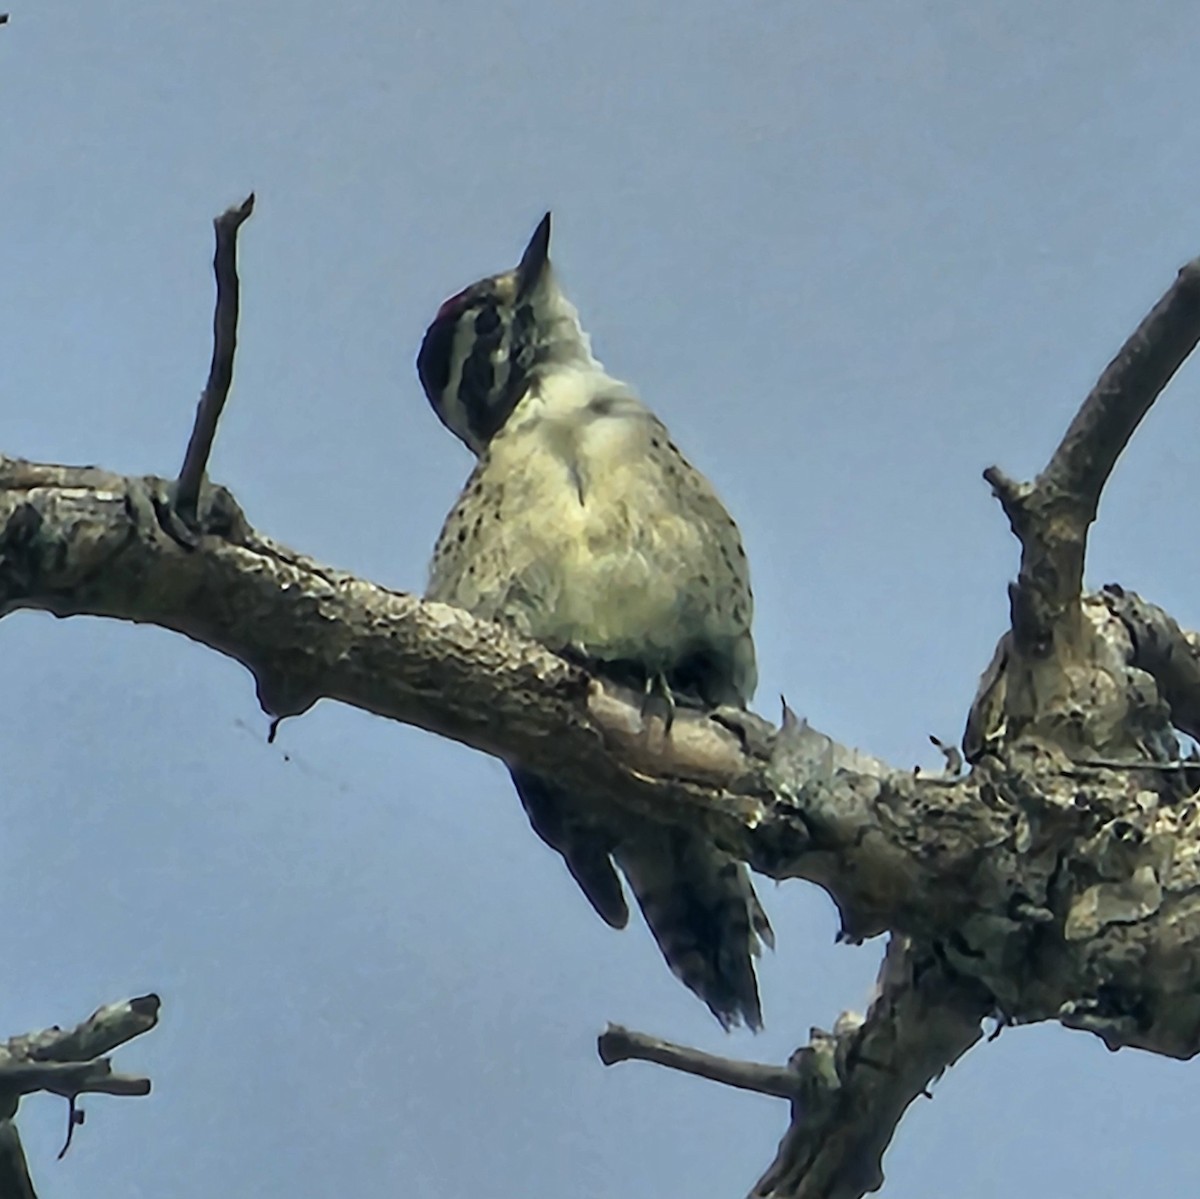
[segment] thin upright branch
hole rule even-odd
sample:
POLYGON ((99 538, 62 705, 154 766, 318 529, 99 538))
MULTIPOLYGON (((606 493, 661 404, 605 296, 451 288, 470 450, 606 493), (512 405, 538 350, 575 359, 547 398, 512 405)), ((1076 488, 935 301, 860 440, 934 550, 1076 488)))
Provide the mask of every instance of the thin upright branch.
POLYGON ((216 283, 216 295, 213 323, 213 349, 208 379, 197 407, 196 416, 184 459, 173 493, 174 508, 187 525, 195 523, 200 490, 221 414, 231 385, 236 347, 239 310, 239 284, 236 255, 238 230, 253 212, 255 197, 252 192, 240 205, 230 208, 214 220, 216 246, 213 264, 216 283))
POLYGON ((1088 395, 1046 468, 1035 483, 1035 488, 1057 497, 1069 496, 1086 509, 1088 520, 1094 519, 1102 491, 1119 457, 1146 413, 1200 341, 1200 257, 1181 268, 1173 285, 1138 325, 1088 395))
MULTIPOLYGON (((1102 490, 1118 458, 1149 408, 1200 340, 1200 258, 1181 268, 1174 283, 1129 337, 1082 404, 1047 465, 1032 484, 1014 481, 994 465, 984 472, 1022 545, 1019 579, 1010 590, 1012 635, 1003 652, 1003 672, 986 681, 993 693, 976 701, 968 757, 990 738, 989 730, 980 727, 981 701, 988 698, 994 719, 1004 718, 1009 738, 1077 724, 1073 711, 1091 702, 1085 692, 1094 680, 1085 676, 1095 658, 1095 649, 1080 615, 1088 530, 1096 515, 1102 490)), ((1084 751, 1096 748, 1085 735, 1076 739, 1084 751)))

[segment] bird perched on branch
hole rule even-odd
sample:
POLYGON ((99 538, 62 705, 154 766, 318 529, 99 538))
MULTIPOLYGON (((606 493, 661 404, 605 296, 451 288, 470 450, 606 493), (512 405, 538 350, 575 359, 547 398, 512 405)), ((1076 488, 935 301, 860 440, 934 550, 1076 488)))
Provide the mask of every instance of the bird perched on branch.
MULTIPOLYGON (((432 559, 427 596, 499 622, 556 650, 582 654, 597 674, 639 683, 671 704, 746 706, 756 682, 748 569, 738 530, 707 480, 683 458, 660 421, 596 360, 574 309, 560 289, 548 257, 550 220, 546 214, 515 269, 483 279, 443 302, 424 339, 416 364, 423 388, 438 417, 477 457, 476 465, 443 528, 432 559)), ((601 818, 583 809, 556 783, 517 767, 510 772, 534 830, 559 853, 598 914, 613 927, 624 927, 629 913, 615 865, 624 874, 670 967, 727 1028, 743 1021, 758 1029, 762 1018, 752 958, 774 937, 744 867, 686 828, 615 813, 601 818)))

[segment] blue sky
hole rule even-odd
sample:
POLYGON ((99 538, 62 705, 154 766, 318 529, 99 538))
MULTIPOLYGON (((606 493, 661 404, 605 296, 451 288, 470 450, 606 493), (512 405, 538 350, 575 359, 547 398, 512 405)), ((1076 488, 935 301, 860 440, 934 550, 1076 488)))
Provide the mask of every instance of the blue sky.
MULTIPOLYGON (((1019 475, 1036 472, 1101 368, 1183 262, 1200 251, 1200 125, 1194 120, 1200 8, 1188 3, 774 3, 385 3, 13 2, 0 38, 0 450, 29 457, 165 475, 177 470, 210 353, 212 216, 254 188, 260 204, 242 239, 244 302, 236 383, 211 465, 264 533, 392 587, 420 588, 431 544, 470 464, 424 404, 411 361, 437 303, 478 276, 513 264, 540 213, 553 208, 557 267, 605 363, 658 411, 740 520, 754 571, 763 712, 787 700, 827 733, 903 765, 936 763, 926 735, 954 739, 1004 618, 1016 547, 979 474, 992 461, 1019 475)), ((22 614, 0 623, 6 714, 3 1035, 84 1016, 97 1004, 152 988, 164 995, 163 1026, 118 1058, 155 1078, 149 1100, 95 1099, 67 1159, 56 1164, 66 1110, 46 1097, 27 1102, 21 1123, 44 1199, 172 1194, 415 1195, 739 1196, 758 1177, 786 1123, 783 1105, 634 1064, 604 1071, 593 1043, 607 1019, 717 1051, 776 1061, 867 996, 880 946, 835 946, 833 905, 811 886, 761 884, 780 948, 761 968, 766 1032, 726 1037, 662 966, 645 930, 603 927, 526 825, 500 765, 435 738, 324 702, 267 745, 250 678, 236 665, 154 628, 22 614)), ((910 1115, 886 1161, 890 1199, 930 1194, 1104 1196, 1191 1188, 1198 1160, 1187 1068, 1049 1027, 1015 1030, 976 1050, 910 1115)), ((1151 414, 1107 489, 1088 565, 1091 582, 1123 581, 1195 627, 1196 367, 1187 365, 1151 414)))

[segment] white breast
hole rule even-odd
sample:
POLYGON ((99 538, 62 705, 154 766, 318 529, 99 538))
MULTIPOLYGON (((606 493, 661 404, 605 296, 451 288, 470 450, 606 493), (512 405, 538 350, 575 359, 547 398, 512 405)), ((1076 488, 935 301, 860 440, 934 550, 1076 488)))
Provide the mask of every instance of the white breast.
POLYGON ((525 400, 490 448, 489 474, 504 480, 504 533, 510 565, 530 579, 538 596, 537 637, 581 644, 598 655, 640 657, 658 650, 668 660, 701 614, 690 610, 696 597, 687 584, 704 570, 709 550, 704 526, 684 512, 652 440, 661 446, 661 427, 638 401, 606 379, 607 390, 598 392, 594 381, 572 372, 525 400))

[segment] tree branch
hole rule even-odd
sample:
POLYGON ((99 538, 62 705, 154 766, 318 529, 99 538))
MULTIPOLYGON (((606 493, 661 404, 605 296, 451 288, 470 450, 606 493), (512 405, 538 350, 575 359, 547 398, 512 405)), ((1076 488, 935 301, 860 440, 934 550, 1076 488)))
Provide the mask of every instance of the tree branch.
POLYGON ((980 1021, 989 1013, 991 1001, 986 990, 963 979, 931 955, 900 939, 891 942, 877 981, 877 993, 865 1018, 844 1012, 833 1034, 814 1029, 809 1045, 796 1051, 788 1066, 800 1084, 792 1107, 792 1123, 781 1142, 775 1160, 752 1190, 749 1199, 856 1199, 883 1186, 882 1157, 911 1101, 930 1094, 927 1087, 981 1038, 980 1021))
POLYGON ((796 1096, 800 1086, 799 1077, 788 1069, 731 1059, 678 1045, 610 1024, 598 1040, 598 1054, 604 1065, 609 1066, 631 1060, 641 1060, 741 1089, 789 1100, 796 1096))
POLYGON ((1072 755, 1120 751, 1119 736, 1108 721, 1097 726, 1079 714, 1092 700, 1104 669, 1081 607, 1087 536, 1104 486, 1118 458, 1150 406, 1200 340, 1200 258, 1181 268, 1175 282, 1135 330, 1087 397, 1045 469, 1031 485, 1015 482, 994 466, 984 472, 1022 545, 1018 582, 1010 588, 1012 630, 981 684, 964 744, 969 760, 976 760, 988 742, 1025 736, 1044 738, 1072 755))
POLYGON ((889 944, 867 1017, 845 1011, 831 1034, 814 1028, 808 1045, 797 1050, 784 1068, 727 1059, 610 1025, 597 1044, 604 1064, 640 1059, 734 1087, 791 1101, 791 1123, 780 1144, 775 1160, 751 1191, 750 1199, 856 1199, 883 1184, 882 1157, 907 1107, 916 1098, 929 1095, 929 1085, 981 1038, 981 1022, 993 1009, 987 990, 960 977, 936 957, 900 938, 889 944))
MULTIPOLYGON (((681 711, 669 737, 643 722, 641 698, 598 681, 546 649, 457 610, 394 593, 313 562, 253 531, 224 491, 204 503, 196 549, 188 550, 162 531, 158 516, 170 486, 159 479, 127 479, 90 468, 44 466, 0 459, 0 613, 25 608, 153 622, 231 655, 253 669, 263 703, 276 714, 302 712, 322 695, 437 732, 565 782, 581 801, 703 829, 715 842, 772 878, 809 878, 831 893, 851 940, 893 930, 942 949, 955 969, 986 986, 1010 1020, 1081 1019, 1110 1044, 1132 1044, 1187 1057, 1200 1046, 1200 918, 1180 921, 1179 906, 1200 890, 1200 860, 1169 848, 1192 834, 1193 814, 1173 801, 1181 781, 1164 774, 1156 783, 1172 801, 1147 810, 1129 771, 1096 769, 1085 796, 1061 757, 1013 749, 961 779, 912 775, 846 749, 793 718, 780 731, 747 714, 737 734, 719 720, 681 711), (1147 953, 1158 963, 1153 978, 1140 969, 1147 953), (1014 976, 1017 960, 1036 962, 1036 969, 1014 976)), ((1136 739, 1142 761, 1167 761, 1171 712, 1136 657, 1128 631, 1100 596, 1085 604, 1108 689, 1081 715, 1136 739)))
POLYGON ((51 1028, 11 1038, 0 1047, 0 1199, 36 1199, 17 1128, 13 1121, 21 1096, 43 1090, 67 1098, 71 1103, 67 1145, 76 1124, 83 1120, 74 1103, 83 1092, 140 1097, 151 1092, 150 1080, 144 1077, 114 1073, 107 1053, 156 1026, 161 1000, 152 994, 104 1006, 72 1029, 51 1028))
MULTIPOLYGON (((213 365, 178 483, 0 457, 0 617, 19 608, 155 623, 239 660, 253 673, 261 706, 275 718, 299 715, 324 696, 433 731, 562 782, 583 804, 689 826, 766 875, 817 881, 836 901, 846 939, 895 934, 866 1019, 844 1015, 832 1034, 817 1032, 783 1069, 730 1061, 611 1028, 599 1044, 606 1061, 637 1057, 792 1100, 792 1124, 756 1198, 854 1199, 881 1184, 881 1156, 907 1105, 978 1039, 981 1018, 995 1012, 1008 1024, 1051 1019, 1098 1034, 1109 1047, 1136 1046, 1183 1058, 1200 1051, 1200 807, 1182 803, 1192 780, 1178 765, 1174 728, 1200 727, 1200 639, 1129 593, 1081 594, 1086 537, 1105 481, 1140 419, 1200 336, 1200 261, 1190 264, 1099 380, 1046 468, 1031 485, 986 472, 1023 546, 1020 574, 1012 590, 1012 624, 985 675, 969 721, 966 749, 976 768, 964 777, 905 772, 837 744, 787 712, 780 730, 749 714, 679 712, 669 732, 643 714, 642 697, 591 677, 579 666, 469 614, 381 588, 308 559, 254 531, 228 491, 207 485, 204 468, 231 377, 237 313, 234 239, 253 200, 219 218, 213 365)), ((114 1075, 101 1055, 122 1021, 96 1016, 85 1033, 78 1030, 0 1059, 0 1093, 14 1106, 26 1090, 142 1092, 149 1082, 114 1075)), ((153 1024, 158 1000, 146 996, 125 1014, 153 1024)), ((14 1141, 0 1122, 0 1152, 14 1141)))
POLYGON ((252 192, 240 205, 230 208, 214 220, 216 246, 213 265, 216 284, 216 296, 213 326, 213 351, 208 380, 197 407, 194 425, 173 495, 175 508, 187 526, 195 523, 201 486, 220 418, 232 380, 239 311, 239 284, 236 260, 237 231, 253 212, 255 197, 252 192))

